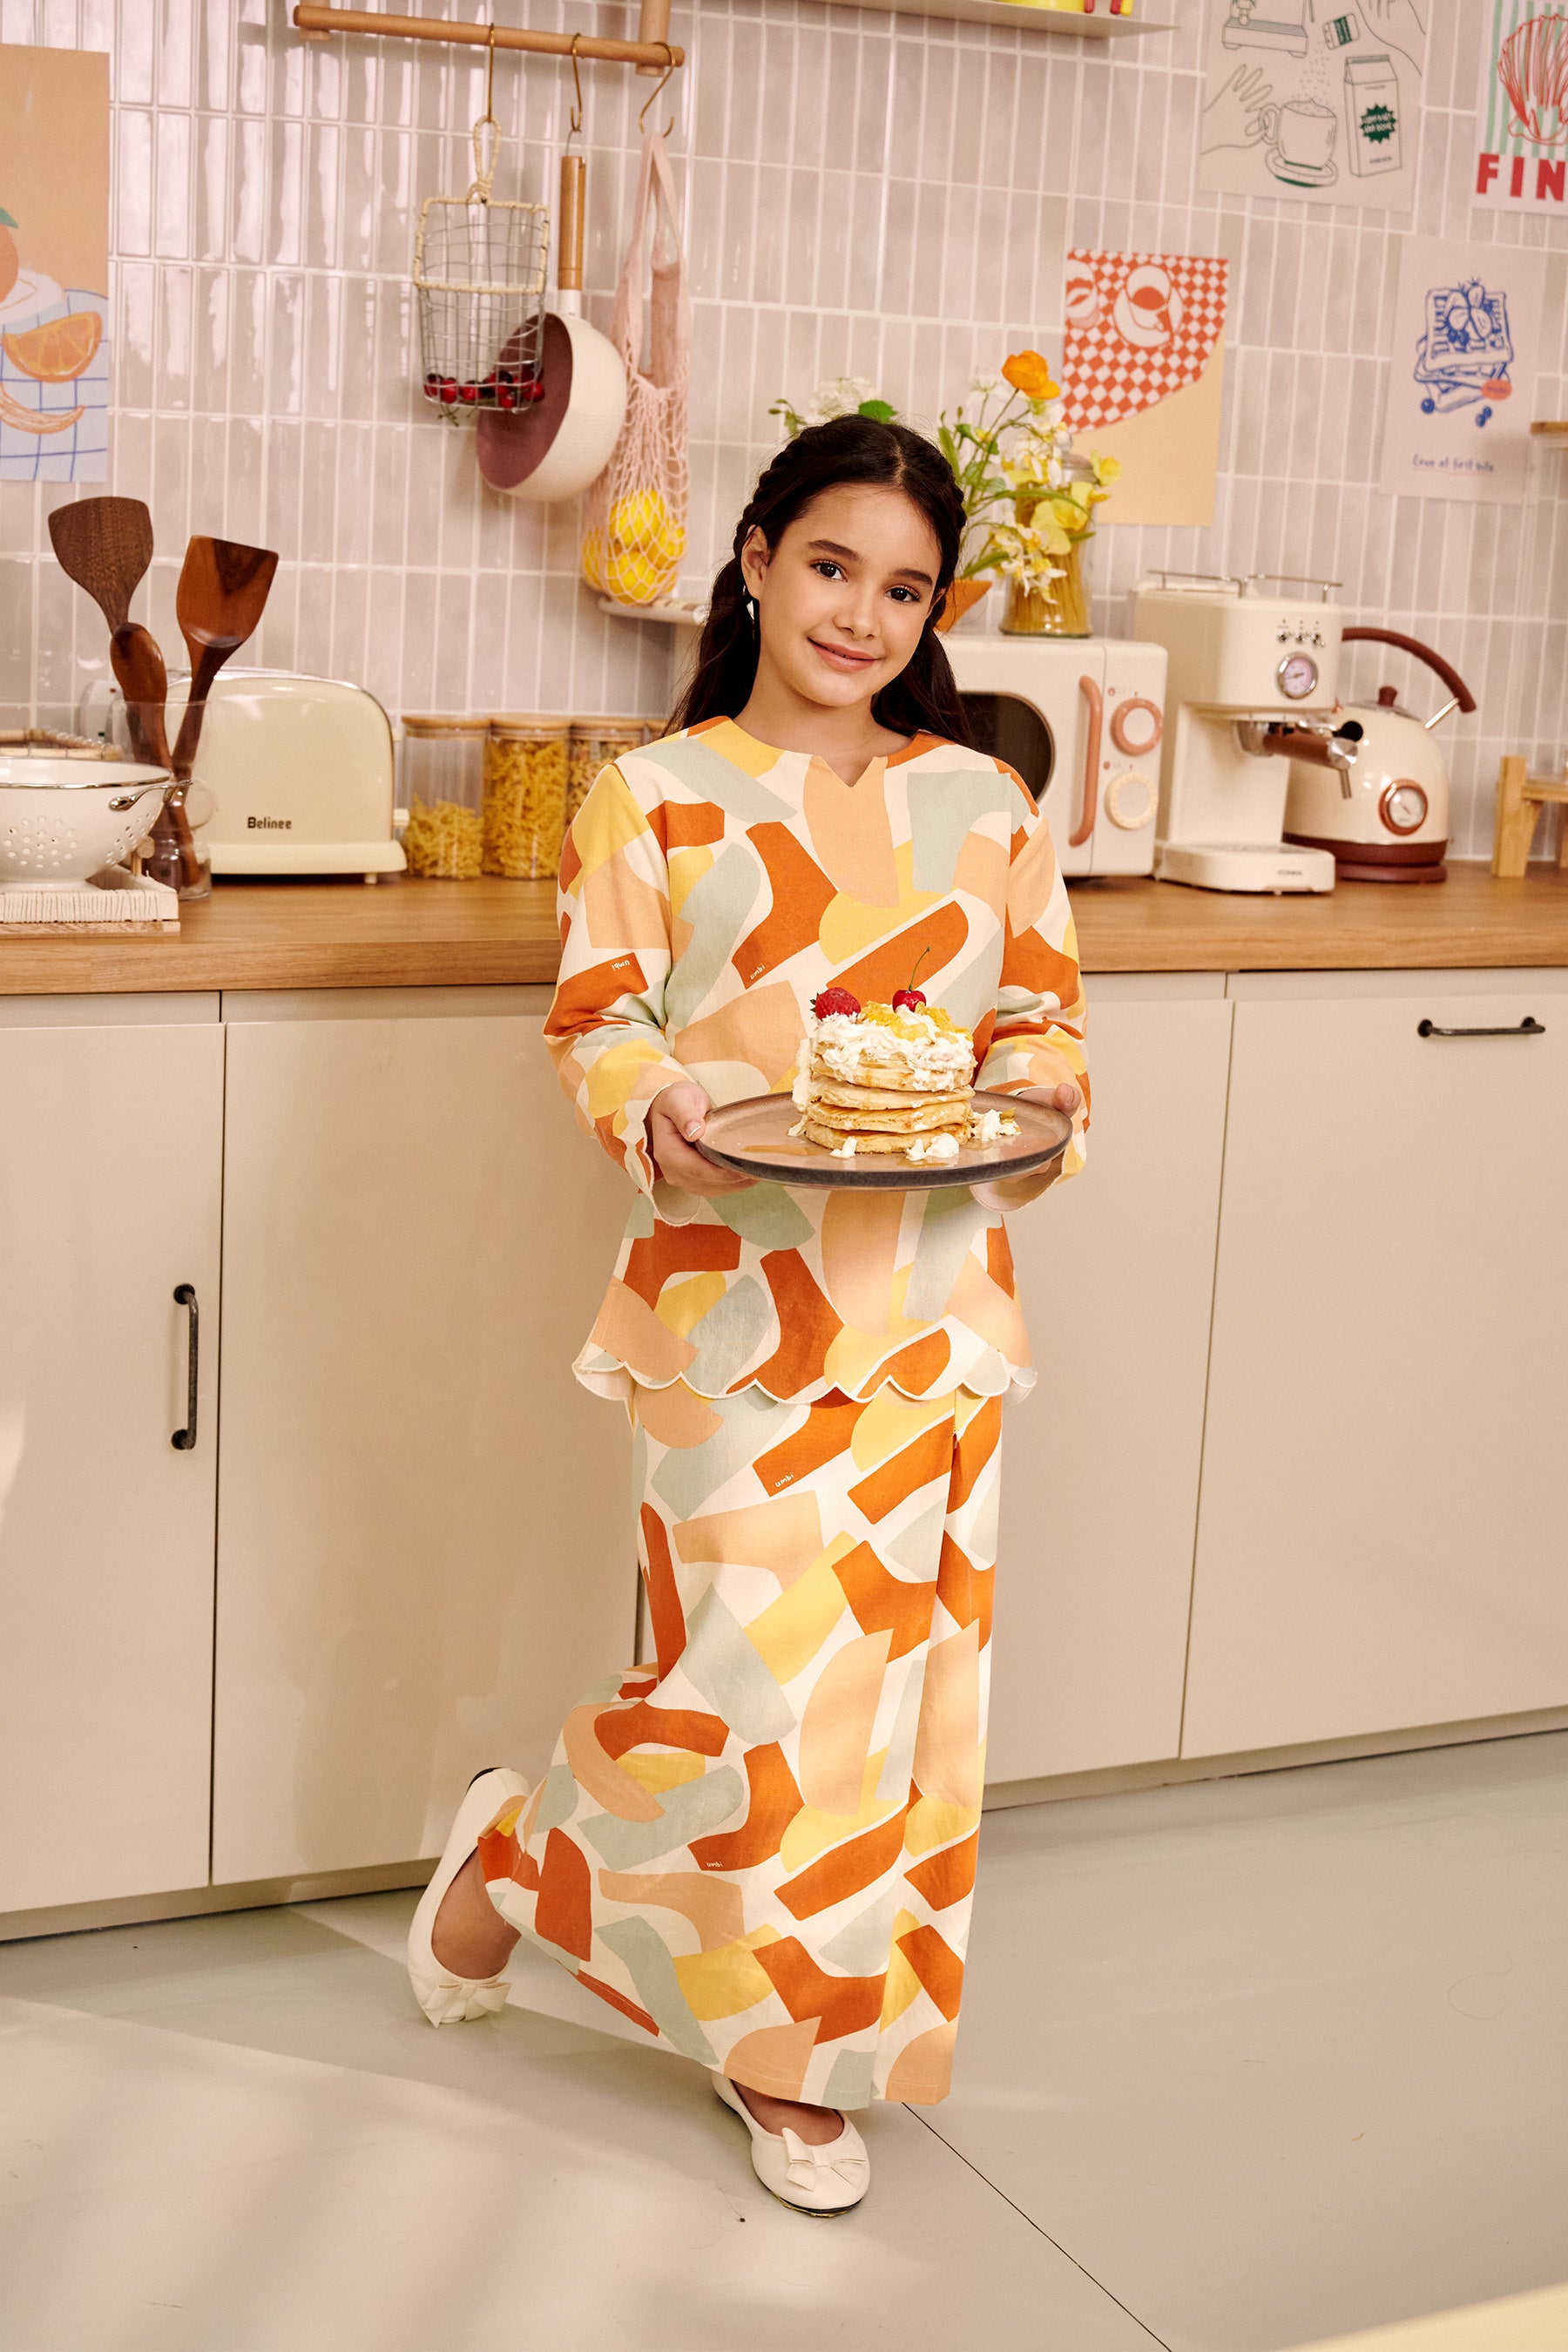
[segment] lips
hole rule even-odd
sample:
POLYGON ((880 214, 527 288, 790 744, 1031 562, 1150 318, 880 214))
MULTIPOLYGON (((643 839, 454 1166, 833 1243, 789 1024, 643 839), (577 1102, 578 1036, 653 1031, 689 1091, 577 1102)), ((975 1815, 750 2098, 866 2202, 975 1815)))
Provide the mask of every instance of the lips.
POLYGON ((832 645, 826 645, 815 639, 809 639, 815 649, 833 666, 847 671, 861 669, 874 665, 879 656, 868 654, 858 654, 849 649, 832 645))

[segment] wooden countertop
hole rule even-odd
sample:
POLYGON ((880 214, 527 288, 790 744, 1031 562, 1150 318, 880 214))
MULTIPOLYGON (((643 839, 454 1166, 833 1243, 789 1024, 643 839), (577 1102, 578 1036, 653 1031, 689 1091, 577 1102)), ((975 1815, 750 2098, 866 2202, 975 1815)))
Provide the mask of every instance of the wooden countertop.
MULTIPOLYGON (((0 934, 0 994, 552 983, 558 965, 552 886, 490 880, 452 885, 394 878, 371 888, 353 882, 218 882, 209 902, 184 908, 179 935, 0 934)), ((1072 892, 1084 969, 1090 972, 1568 966, 1568 873, 1543 867, 1521 882, 1496 882, 1481 865, 1455 865, 1445 886, 1342 885, 1329 896, 1277 898, 1213 893, 1132 879, 1076 885, 1072 892)))

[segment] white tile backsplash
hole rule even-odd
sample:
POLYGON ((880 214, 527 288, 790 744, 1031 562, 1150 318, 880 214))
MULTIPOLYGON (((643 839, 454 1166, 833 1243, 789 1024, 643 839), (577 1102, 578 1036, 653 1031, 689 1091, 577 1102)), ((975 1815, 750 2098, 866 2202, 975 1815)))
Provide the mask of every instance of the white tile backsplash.
MULTIPOLYGON (((1178 27, 1130 42, 1100 42, 788 0, 677 0, 674 34, 689 58, 666 91, 694 299, 690 588, 704 584, 774 436, 768 404, 834 373, 864 373, 921 424, 1021 341, 1056 350, 1060 293, 1050 263, 1063 201, 1070 243, 1226 253, 1235 266, 1220 479, 1211 530, 1102 529, 1093 554, 1098 625, 1128 626, 1127 590, 1149 564, 1338 576, 1348 616, 1426 637, 1462 668, 1481 709, 1447 731, 1461 852, 1486 854, 1497 758, 1510 749, 1553 769, 1568 749, 1568 458, 1537 448, 1525 507, 1490 510, 1384 498, 1373 487, 1399 240, 1405 229, 1551 247, 1536 415, 1568 414, 1568 229, 1468 210, 1464 179, 1482 0, 1457 0, 1434 19, 1418 207, 1412 218, 1199 193, 1200 8, 1224 0, 1139 0, 1178 27)), ((390 708, 664 709, 669 640, 658 626, 605 618, 575 576, 576 513, 514 506, 479 483, 470 440, 427 415, 414 388, 411 254, 420 199, 467 185, 485 64, 477 52, 352 38, 305 44, 287 25, 284 0, 0 0, 4 39, 110 49, 114 97, 114 399, 110 488, 149 499, 160 552, 140 606, 174 659, 174 584, 190 530, 267 540, 283 557, 258 657, 364 679, 390 708)), ((58 574, 47 537, 48 487, 0 485, 0 722, 68 723, 76 694, 105 660, 100 615, 58 574)), ((584 66, 589 314, 606 327, 635 182, 638 110, 654 85, 614 68, 584 66)), ((567 63, 500 54, 494 77, 503 190, 550 203, 573 90, 567 63)), ((584 31, 619 31, 628 12, 580 0, 528 0, 527 22, 584 31)), ((1362 652, 1348 675, 1364 694, 1391 674, 1426 708, 1422 680, 1362 652)), ((432 12, 482 17, 476 0, 426 0, 432 12)))

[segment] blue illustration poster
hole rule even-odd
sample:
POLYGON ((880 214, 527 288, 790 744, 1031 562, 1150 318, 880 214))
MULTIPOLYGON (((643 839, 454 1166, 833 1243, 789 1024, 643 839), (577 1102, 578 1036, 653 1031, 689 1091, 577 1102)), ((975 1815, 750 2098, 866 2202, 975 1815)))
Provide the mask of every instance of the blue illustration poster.
POLYGON ((1523 499, 1530 455, 1538 327, 1544 289, 1546 255, 1539 248, 1411 237, 1403 243, 1379 484, 1385 492, 1479 502, 1519 503, 1523 499))
POLYGON ((109 260, 110 58, 102 53, 0 45, 0 480, 103 481, 107 477, 110 328, 109 260))

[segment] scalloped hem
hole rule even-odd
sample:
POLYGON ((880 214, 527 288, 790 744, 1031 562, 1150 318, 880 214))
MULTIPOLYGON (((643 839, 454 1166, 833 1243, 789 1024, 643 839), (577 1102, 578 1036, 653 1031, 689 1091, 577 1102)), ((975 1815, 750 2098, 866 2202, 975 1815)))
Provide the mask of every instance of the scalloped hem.
POLYGON ((874 1379, 857 1391, 842 1391, 836 1383, 825 1381, 782 1395, 756 1378, 723 1391, 707 1391, 679 1374, 668 1380, 645 1379, 626 1364, 613 1360, 589 1367, 580 1359, 573 1365, 574 1376, 588 1391, 610 1401, 628 1405, 637 1388, 658 1390, 683 1384, 711 1403, 756 1390, 774 1403, 788 1405, 816 1403, 830 1395, 844 1393, 853 1402, 868 1402, 888 1386, 910 1402, 921 1403, 961 1390, 980 1397, 996 1396, 1005 1401, 1032 1391, 1037 1376, 1033 1367, 1004 1368, 1007 1376, 998 1384, 973 1377, 982 1368, 972 1367, 970 1375, 921 1392, 910 1391, 889 1375, 874 1379))

